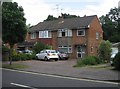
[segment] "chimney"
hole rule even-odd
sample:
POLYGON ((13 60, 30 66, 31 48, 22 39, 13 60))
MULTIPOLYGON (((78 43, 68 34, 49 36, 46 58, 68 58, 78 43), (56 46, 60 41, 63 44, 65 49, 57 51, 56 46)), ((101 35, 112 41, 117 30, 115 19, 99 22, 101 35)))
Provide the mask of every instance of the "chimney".
POLYGON ((86 17, 86 15, 83 16, 86 17))
POLYGON ((61 24, 64 23, 64 18, 62 14, 62 12, 60 17, 59 15, 59 23, 57 24, 61 24))

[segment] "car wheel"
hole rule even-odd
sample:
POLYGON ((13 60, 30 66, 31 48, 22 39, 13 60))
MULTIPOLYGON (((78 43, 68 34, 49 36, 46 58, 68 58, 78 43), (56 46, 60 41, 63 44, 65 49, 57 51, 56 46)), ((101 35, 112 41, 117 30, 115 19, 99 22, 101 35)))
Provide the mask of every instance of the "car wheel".
POLYGON ((38 56, 36 56, 36 59, 38 59, 38 56))
POLYGON ((55 59, 55 61, 58 61, 58 59, 55 59))
POLYGON ((43 59, 46 61, 48 61, 48 58, 46 57, 43 59))

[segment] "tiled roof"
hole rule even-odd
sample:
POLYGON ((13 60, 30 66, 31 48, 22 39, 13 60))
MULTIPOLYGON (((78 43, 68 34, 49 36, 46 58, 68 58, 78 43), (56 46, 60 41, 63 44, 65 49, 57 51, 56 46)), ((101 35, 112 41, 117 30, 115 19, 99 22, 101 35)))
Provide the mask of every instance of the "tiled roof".
POLYGON ((41 22, 34 26, 29 29, 29 32, 33 32, 43 30, 55 30, 65 28, 73 29, 81 27, 88 27, 88 26, 96 15, 92 15, 94 16, 87 16, 74 18, 66 19, 62 19, 62 18, 57 20, 51 21, 47 21, 41 22))

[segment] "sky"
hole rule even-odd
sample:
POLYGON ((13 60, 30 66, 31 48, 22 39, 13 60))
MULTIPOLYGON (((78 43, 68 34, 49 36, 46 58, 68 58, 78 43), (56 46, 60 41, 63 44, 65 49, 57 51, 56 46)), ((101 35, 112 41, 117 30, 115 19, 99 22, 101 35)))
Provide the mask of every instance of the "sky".
POLYGON ((29 25, 27 24, 35 25, 39 23, 39 22, 43 22, 48 16, 49 15, 54 15, 52 16, 57 17, 61 15, 61 13, 65 13, 73 15, 76 15, 82 17, 85 15, 88 16, 93 15, 97 15, 99 17, 106 14, 110 11, 111 8, 118 7, 118 3, 120 0, 12 0, 12 2, 17 2, 19 6, 22 6, 24 10, 25 16, 26 20, 27 18, 26 24, 29 25))

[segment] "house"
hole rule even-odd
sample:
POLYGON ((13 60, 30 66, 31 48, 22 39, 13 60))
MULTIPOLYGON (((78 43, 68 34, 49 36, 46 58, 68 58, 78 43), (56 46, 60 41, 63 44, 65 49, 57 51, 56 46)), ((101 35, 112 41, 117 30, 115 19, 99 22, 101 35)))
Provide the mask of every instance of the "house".
POLYGON ((57 20, 51 21, 47 21, 41 22, 36 25, 31 27, 29 30, 26 41, 31 42, 37 42, 39 41, 49 45, 51 45, 52 49, 63 51, 69 53, 70 58, 74 59, 77 58, 82 58, 86 56, 87 55, 96 55, 97 53, 98 46, 100 42, 103 38, 103 33, 100 22, 99 21, 97 16, 95 15, 91 16, 88 16, 80 17, 65 19, 61 18, 57 20))

